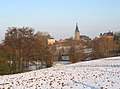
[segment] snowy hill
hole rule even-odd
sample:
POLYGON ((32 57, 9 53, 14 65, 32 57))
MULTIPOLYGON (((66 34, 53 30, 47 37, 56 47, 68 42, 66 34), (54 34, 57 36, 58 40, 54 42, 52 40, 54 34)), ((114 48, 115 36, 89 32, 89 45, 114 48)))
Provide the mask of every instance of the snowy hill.
POLYGON ((51 68, 38 70, 20 74, 10 75, 0 76, 0 89, 120 89, 120 57, 115 57, 111 58, 101 59, 84 62, 82 62, 74 64, 65 65, 53 67, 51 68))

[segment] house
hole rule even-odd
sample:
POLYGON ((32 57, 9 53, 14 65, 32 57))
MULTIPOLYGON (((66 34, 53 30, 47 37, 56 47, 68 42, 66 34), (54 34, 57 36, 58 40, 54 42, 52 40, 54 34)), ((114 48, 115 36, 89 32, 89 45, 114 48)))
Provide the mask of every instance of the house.
POLYGON ((100 34, 100 38, 107 38, 109 40, 113 41, 114 40, 114 36, 113 32, 110 31, 106 33, 101 34, 103 33, 100 34))
POLYGON ((48 45, 54 44, 55 43, 55 39, 51 37, 50 37, 47 39, 48 45))

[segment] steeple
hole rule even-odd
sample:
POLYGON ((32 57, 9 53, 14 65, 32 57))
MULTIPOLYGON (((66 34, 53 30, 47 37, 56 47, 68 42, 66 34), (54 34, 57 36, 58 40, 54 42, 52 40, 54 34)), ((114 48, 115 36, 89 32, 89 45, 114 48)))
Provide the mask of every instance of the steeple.
POLYGON ((78 24, 76 22, 76 25, 75 32, 79 32, 78 24))
POLYGON ((74 37, 76 37, 73 39, 77 40, 80 40, 80 33, 77 22, 76 24, 75 33, 74 37))

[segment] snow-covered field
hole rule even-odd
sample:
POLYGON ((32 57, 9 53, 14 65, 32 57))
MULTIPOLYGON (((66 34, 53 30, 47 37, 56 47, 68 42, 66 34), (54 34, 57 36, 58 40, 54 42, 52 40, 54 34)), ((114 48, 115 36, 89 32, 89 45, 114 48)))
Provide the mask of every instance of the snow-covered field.
POLYGON ((0 76, 0 89, 120 89, 120 57, 113 57, 115 58, 110 58, 94 60, 85 62, 82 62, 74 64, 64 65, 58 65, 55 67, 33 71, 25 73, 10 75, 0 76))

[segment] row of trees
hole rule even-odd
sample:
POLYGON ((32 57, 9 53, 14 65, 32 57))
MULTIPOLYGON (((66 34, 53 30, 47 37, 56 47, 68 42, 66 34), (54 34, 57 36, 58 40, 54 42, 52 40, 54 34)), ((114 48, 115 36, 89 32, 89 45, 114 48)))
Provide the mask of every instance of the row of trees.
MULTIPOLYGON (((5 54, 4 53, 5 58, 3 57, 1 55, 0 59, 1 57, 0 61, 2 61, 3 59, 4 62, 1 62, 0 63, 6 64, 4 63, 7 63, 6 66, 7 68, 8 66, 9 63, 9 69, 10 69, 9 73, 17 73, 21 72, 28 71, 29 68, 29 64, 32 63, 36 62, 40 62, 41 66, 39 67, 43 67, 43 66, 47 67, 51 67, 54 60, 53 55, 54 53, 52 49, 55 47, 51 46, 48 46, 47 44, 47 40, 50 36, 50 35, 46 33, 39 32, 38 31, 35 35, 34 30, 33 28, 25 27, 20 28, 12 27, 13 28, 8 28, 7 33, 5 35, 5 39, 1 48, 3 49, 1 49, 5 54), (4 60, 4 58, 5 60, 5 61, 4 60)), ((6 69, 8 69, 4 67, 4 66, 2 67, 6 69)), ((1 66, 0 68, 2 68, 1 66)), ((8 73, 7 71, 6 73, 8 73)))
MULTIPOLYGON (((39 66, 40 65, 38 69, 44 67, 50 67, 53 65, 54 59, 56 48, 54 45, 48 45, 47 40, 50 36, 48 33, 44 33, 40 32, 34 33, 34 29, 29 27, 24 27, 20 28, 12 27, 13 28, 8 28, 8 29, 5 35, 5 38, 2 44, 0 44, 0 74, 6 74, 24 72, 29 70, 30 63, 35 64, 38 62, 39 62, 39 66)), ((109 38, 105 37, 96 38, 92 40, 87 42, 80 40, 75 40, 69 39, 67 42, 66 46, 70 46, 67 48, 70 48, 68 54, 69 57, 71 62, 74 63, 79 61, 83 61, 89 56, 93 58, 93 59, 106 57, 115 56, 117 55, 115 54, 119 54, 120 42, 120 32, 116 32, 114 35, 113 40, 109 40, 109 38), (92 48, 92 52, 89 54, 87 54, 84 52, 85 46, 92 48)), ((62 59, 61 58, 61 55, 67 52, 63 52, 64 50, 60 52, 62 52, 63 53, 59 53, 58 58, 62 59)))
POLYGON ((94 38, 94 39, 90 41, 86 41, 86 42, 81 40, 77 41, 79 40, 71 40, 73 39, 69 40, 69 41, 68 45, 70 46, 69 57, 70 57, 70 61, 73 63, 80 61, 83 61, 87 58, 95 59, 98 58, 102 58, 116 56, 120 55, 120 32, 117 32, 112 35, 114 36, 105 36, 97 38, 94 38), (92 52, 90 54, 86 54, 84 51, 86 45, 87 47, 92 49, 92 52))
POLYGON ((114 51, 118 49, 118 45, 113 41, 112 41, 107 38, 97 38, 99 39, 94 39, 91 43, 91 47, 93 48, 93 52, 92 56, 94 59, 99 58, 110 57, 115 55, 114 51))
POLYGON ((102 37, 93 39, 90 43, 91 48, 92 46, 93 51, 92 56, 94 59, 98 58, 102 58, 107 57, 116 56, 120 54, 120 32, 116 32, 111 39, 108 37, 102 37))

